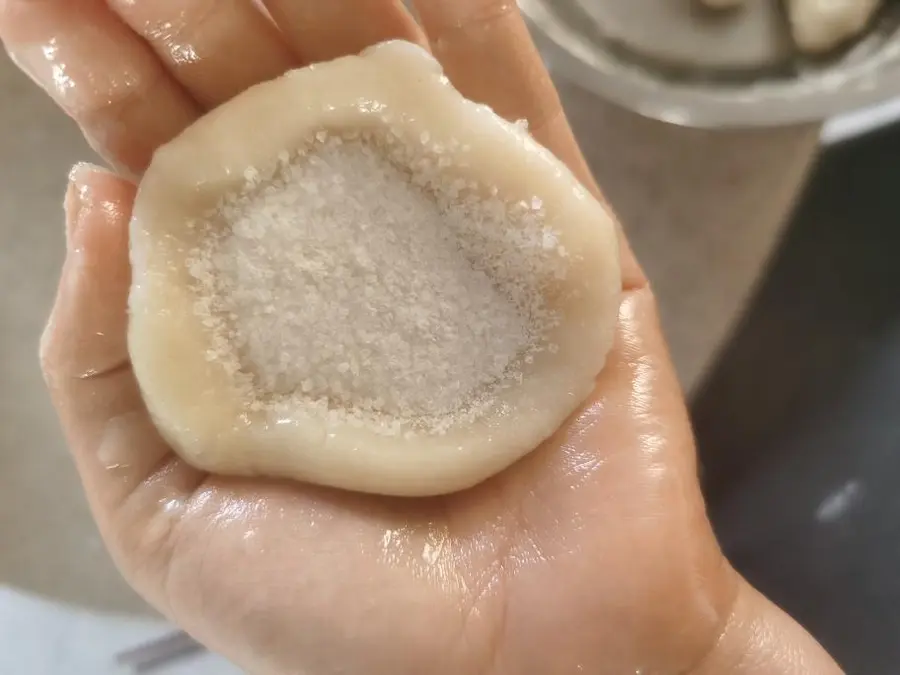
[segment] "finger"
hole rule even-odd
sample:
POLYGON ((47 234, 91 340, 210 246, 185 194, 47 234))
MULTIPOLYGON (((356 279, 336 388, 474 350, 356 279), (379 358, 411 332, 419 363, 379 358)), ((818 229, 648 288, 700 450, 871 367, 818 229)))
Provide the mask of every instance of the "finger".
POLYGON ((124 180, 82 164, 74 169, 66 200, 68 252, 55 304, 41 343, 41 365, 90 504, 104 534, 121 549, 136 546, 128 537, 137 536, 139 528, 131 527, 137 519, 149 520, 161 511, 161 507, 176 502, 196 486, 199 474, 176 460, 151 423, 129 364, 126 338, 127 318, 127 299, 130 283, 127 229, 135 188, 124 180))
POLYGON ((499 115, 509 120, 527 120, 532 133, 539 141, 561 153, 560 157, 567 161, 576 159, 577 148, 565 132, 567 127, 557 92, 533 44, 515 3, 507 0, 416 0, 416 7, 435 55, 442 63, 449 79, 470 99, 489 104, 499 115))
POLYGON ((258 83, 275 78, 296 65, 297 61, 270 20, 249 0, 154 0, 150 2, 135 2, 131 0, 108 0, 111 7, 133 30, 148 42, 171 73, 203 107, 211 109, 258 83))
MULTIPOLYGON (((515 3, 508 0, 413 0, 435 55, 442 63, 449 79, 468 98, 488 105, 507 120, 527 120, 530 131, 534 138, 561 159, 585 185, 600 193, 566 118, 556 89, 531 38, 529 31, 515 3)), ((637 288, 646 284, 646 279, 622 235, 623 280, 626 288, 637 288)))
POLYGON ((405 7, 402 0, 266 0, 262 0, 272 17, 287 37, 294 50, 306 64, 329 60, 350 54, 355 54, 372 45, 389 39, 403 39, 424 44, 425 40, 417 24, 405 7))
POLYGON ((193 100, 169 75, 151 49, 99 0, 41 0, 7 0, 0 4, 0 37, 14 61, 55 99, 58 105, 77 122, 95 150, 118 169, 133 175, 142 173, 156 148, 174 137, 195 119, 199 111, 193 100))

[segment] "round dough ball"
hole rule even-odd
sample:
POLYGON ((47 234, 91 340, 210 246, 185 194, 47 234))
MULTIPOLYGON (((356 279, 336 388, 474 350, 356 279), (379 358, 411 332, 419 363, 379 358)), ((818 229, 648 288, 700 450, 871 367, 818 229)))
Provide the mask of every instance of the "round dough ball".
POLYGON ((787 0, 788 13, 795 42, 802 51, 812 54, 822 54, 839 47, 847 41, 860 35, 866 28, 881 6, 882 0, 787 0))
POLYGON ((157 153, 139 188, 131 231, 130 353, 145 401, 160 431, 184 459, 200 469, 227 475, 283 477, 362 492, 412 496, 436 495, 470 487, 503 470, 548 439, 589 396, 612 344, 621 291, 617 236, 611 216, 557 159, 531 139, 522 125, 506 123, 486 107, 466 100, 451 86, 433 57, 406 42, 389 42, 353 56, 299 70, 248 91, 204 117, 157 153))

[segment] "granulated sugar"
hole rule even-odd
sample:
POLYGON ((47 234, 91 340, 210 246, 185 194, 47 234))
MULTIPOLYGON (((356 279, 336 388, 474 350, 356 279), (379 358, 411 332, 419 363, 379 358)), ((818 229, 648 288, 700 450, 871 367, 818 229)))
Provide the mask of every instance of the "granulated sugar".
POLYGON ((565 275, 567 255, 548 226, 540 200, 507 204, 495 191, 451 173, 446 150, 424 138, 412 148, 389 133, 333 134, 322 132, 298 155, 282 154, 277 165, 264 171, 248 170, 245 191, 225 198, 216 213, 202 223, 205 243, 192 255, 190 271, 196 281, 197 311, 214 337, 209 358, 224 362, 244 389, 249 406, 284 411, 315 407, 346 422, 372 422, 392 434, 408 423, 437 432, 490 402, 492 393, 521 379, 521 367, 543 349, 554 349, 543 337, 558 320, 543 301, 542 284, 565 275))

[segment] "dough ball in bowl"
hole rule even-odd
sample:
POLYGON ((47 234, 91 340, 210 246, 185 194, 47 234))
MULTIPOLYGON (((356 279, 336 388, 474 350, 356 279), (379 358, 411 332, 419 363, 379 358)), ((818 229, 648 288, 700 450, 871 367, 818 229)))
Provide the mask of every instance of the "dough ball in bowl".
POLYGON ((509 466, 548 438, 589 396, 612 343, 621 289, 617 237, 611 216, 552 155, 532 140, 522 125, 511 124, 458 94, 426 51, 404 42, 389 42, 353 56, 295 71, 252 89, 203 118, 157 153, 140 186, 131 231, 132 278, 129 345, 135 372, 155 424, 184 460, 202 469, 228 475, 283 477, 363 492, 410 496, 437 495, 473 486, 509 466))

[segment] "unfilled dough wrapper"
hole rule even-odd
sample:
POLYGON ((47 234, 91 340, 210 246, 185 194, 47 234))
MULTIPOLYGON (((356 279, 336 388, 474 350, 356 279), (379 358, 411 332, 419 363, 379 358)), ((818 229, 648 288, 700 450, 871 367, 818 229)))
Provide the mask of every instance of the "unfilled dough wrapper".
POLYGON ((204 117, 157 153, 139 188, 131 231, 132 280, 129 337, 131 358, 145 401, 159 430, 184 459, 200 469, 227 475, 282 477, 363 492, 411 496, 437 495, 470 487, 503 470, 547 440, 590 395, 612 344, 621 290, 617 235, 610 214, 557 159, 531 139, 523 125, 505 122, 486 107, 466 100, 451 86, 437 62, 422 49, 404 42, 389 42, 354 56, 302 69, 253 88, 204 117))

